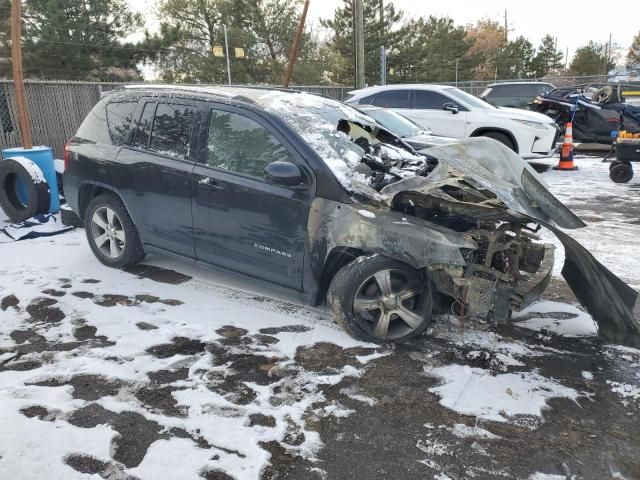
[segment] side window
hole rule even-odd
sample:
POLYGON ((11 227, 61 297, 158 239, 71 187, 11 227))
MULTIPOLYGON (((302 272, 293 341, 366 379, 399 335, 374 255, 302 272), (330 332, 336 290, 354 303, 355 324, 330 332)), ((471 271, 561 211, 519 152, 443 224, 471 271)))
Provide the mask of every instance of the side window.
POLYGON ((239 114, 217 110, 211 110, 208 133, 207 150, 207 164, 211 166, 260 179, 264 179, 264 169, 267 164, 276 161, 294 161, 288 151, 267 129, 252 119, 239 114))
POLYGON ((373 105, 389 108, 399 108, 410 109, 410 90, 389 90, 387 91, 383 91, 376 94, 373 100, 373 105))
POLYGON ((442 110, 445 103, 452 102, 449 98, 439 93, 430 91, 422 90, 415 90, 414 93, 414 109, 427 109, 442 110))
POLYGON ((375 94, 361 98, 357 103, 363 105, 368 105, 373 104, 373 102, 376 96, 375 94))
POLYGON ((105 98, 99 101, 89 113, 80 126, 76 134, 77 137, 93 142, 108 145, 112 143, 109 135, 106 118, 106 111, 105 111, 107 99, 105 98))
POLYGON ((189 105, 160 103, 157 107, 151 131, 151 138, 149 144, 149 149, 159 153, 184 159, 189 157, 191 136, 198 111, 197 107, 189 105))
POLYGON ((122 102, 112 102, 106 105, 106 118, 110 137, 114 145, 123 145, 130 128, 131 123, 137 103, 137 101, 124 101, 122 102))
POLYGON ((151 129, 157 105, 155 102, 149 102, 144 105, 140 120, 137 124, 134 141, 134 145, 145 149, 149 147, 149 142, 151 135, 151 129))

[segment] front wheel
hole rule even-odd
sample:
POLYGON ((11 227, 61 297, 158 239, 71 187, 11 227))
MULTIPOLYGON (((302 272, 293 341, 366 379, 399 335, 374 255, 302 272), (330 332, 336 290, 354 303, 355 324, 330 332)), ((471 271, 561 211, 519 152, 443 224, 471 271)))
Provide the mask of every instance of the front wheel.
POLYGON ((84 223, 88 242, 95 256, 105 265, 115 268, 124 268, 136 264, 144 258, 145 254, 136 228, 122 201, 115 194, 103 194, 93 199, 89 204, 85 212, 84 223))
POLYGON ((427 328, 432 318, 433 302, 430 282, 419 271, 404 263, 378 255, 359 258, 342 268, 334 277, 329 287, 327 296, 329 304, 338 323, 352 336, 361 340, 377 343, 406 340, 421 335, 427 328))
POLYGON ((509 136, 503 133, 490 131, 482 134, 481 136, 493 139, 503 144, 515 152, 516 150, 514 143, 509 136))
POLYGON ((611 180, 616 183, 626 183, 630 181, 633 177, 633 171, 632 167, 629 163, 621 162, 614 162, 616 165, 611 166, 609 175, 611 180))

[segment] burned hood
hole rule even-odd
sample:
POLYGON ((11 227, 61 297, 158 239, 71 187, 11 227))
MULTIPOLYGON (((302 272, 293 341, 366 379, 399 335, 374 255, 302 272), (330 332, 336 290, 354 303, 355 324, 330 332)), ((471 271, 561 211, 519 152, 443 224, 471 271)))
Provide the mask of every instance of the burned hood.
POLYGON ((438 159, 438 166, 426 177, 410 177, 389 185, 379 192, 392 202, 394 196, 402 192, 413 191, 421 194, 443 196, 441 186, 452 181, 461 182, 481 191, 491 192, 496 198, 488 198, 482 207, 495 208, 503 205, 514 212, 550 224, 569 229, 581 228, 587 225, 551 194, 538 174, 517 154, 502 144, 492 139, 484 138, 473 138, 468 140, 430 148, 419 153, 438 159))

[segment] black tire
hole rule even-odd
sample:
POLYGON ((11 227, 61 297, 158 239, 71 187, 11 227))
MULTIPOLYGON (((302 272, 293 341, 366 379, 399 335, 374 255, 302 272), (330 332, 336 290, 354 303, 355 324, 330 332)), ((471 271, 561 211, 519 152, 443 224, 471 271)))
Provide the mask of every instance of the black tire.
MULTIPOLYGON (((84 221, 86 236, 93 253, 101 263, 110 267, 122 269, 137 264, 144 258, 145 254, 138 232, 125 206, 117 195, 111 193, 107 193, 98 196, 91 201, 85 210, 84 221), (94 214, 112 210, 115 215, 114 225, 119 225, 118 231, 124 240, 123 242, 112 236, 108 244, 120 242, 119 253, 116 257, 110 257, 105 251, 104 243, 99 246, 96 238, 101 228, 94 221, 94 214)), ((104 234, 99 236, 107 235, 107 230, 103 227, 104 234)))
MULTIPOLYGON (((10 219, 14 223, 22 222, 39 214, 48 213, 50 206, 50 198, 49 187, 46 181, 35 183, 33 178, 22 163, 11 159, 0 161, 0 206, 10 219), (20 199, 16 188, 18 179, 21 179, 26 188, 27 197, 26 204, 20 199)), ((24 162, 30 162, 34 168, 38 168, 36 164, 28 160, 21 160, 24 162)))
POLYGON ((610 171, 616 166, 622 163, 621 162, 616 160, 615 160, 611 162, 609 166, 609 171, 610 171))
POLYGON ((621 162, 617 162, 617 165, 612 166, 610 169, 610 173, 609 175, 611 180, 616 183, 626 183, 630 181, 633 177, 633 170, 631 165, 627 163, 621 162))
POLYGON ((514 151, 516 150, 514 143, 509 136, 505 134, 500 132, 491 131, 482 134, 481 136, 488 137, 486 138, 491 138, 501 143, 509 148, 514 151))
POLYGON ((433 299, 430 281, 417 270, 402 262, 379 255, 372 255, 359 258, 340 269, 332 280, 327 293, 327 300, 337 322, 352 336, 357 339, 375 343, 400 342, 419 336, 426 330, 431 321, 433 309, 433 299), (394 299, 392 305, 388 306, 375 274, 382 275, 389 270, 389 283, 391 295, 394 299), (386 333, 384 337, 375 332, 381 322, 383 315, 387 315, 387 329, 380 330, 386 333), (421 292, 402 300, 398 300, 403 292, 408 293, 412 290, 421 292), (371 305, 359 313, 354 310, 358 303, 371 305), (403 318, 408 316, 413 325, 409 325, 403 318), (396 312, 401 312, 402 317, 396 312))

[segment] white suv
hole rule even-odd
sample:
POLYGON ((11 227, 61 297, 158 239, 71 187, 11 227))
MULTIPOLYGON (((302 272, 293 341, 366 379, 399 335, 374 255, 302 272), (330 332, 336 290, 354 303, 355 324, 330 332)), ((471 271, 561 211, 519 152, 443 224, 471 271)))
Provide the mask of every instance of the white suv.
POLYGON ((510 147, 525 159, 547 158, 553 155, 559 131, 557 126, 551 118, 539 113, 510 108, 497 108, 482 100, 455 87, 438 85, 390 85, 371 87, 349 92, 351 96, 346 102, 353 104, 369 104, 392 109, 414 121, 422 127, 429 130, 435 135, 463 138, 482 136, 493 138, 510 147))

